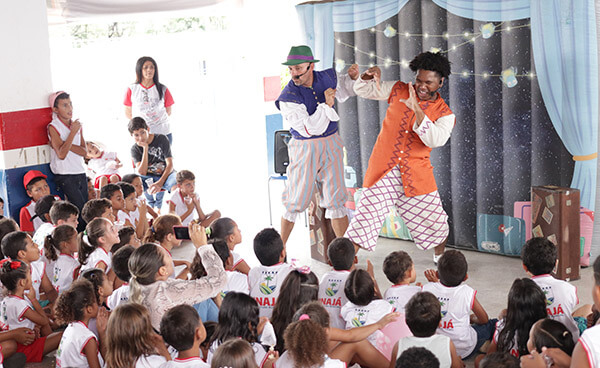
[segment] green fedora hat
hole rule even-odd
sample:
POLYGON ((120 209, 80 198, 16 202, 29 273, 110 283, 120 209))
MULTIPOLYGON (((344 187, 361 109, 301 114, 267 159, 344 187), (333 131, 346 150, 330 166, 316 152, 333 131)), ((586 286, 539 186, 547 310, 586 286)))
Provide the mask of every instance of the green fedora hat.
POLYGON ((299 46, 295 46, 291 47, 289 54, 286 61, 281 64, 284 65, 296 65, 307 62, 311 62, 315 63, 320 61, 315 59, 314 58, 312 52, 309 46, 303 45, 299 46))

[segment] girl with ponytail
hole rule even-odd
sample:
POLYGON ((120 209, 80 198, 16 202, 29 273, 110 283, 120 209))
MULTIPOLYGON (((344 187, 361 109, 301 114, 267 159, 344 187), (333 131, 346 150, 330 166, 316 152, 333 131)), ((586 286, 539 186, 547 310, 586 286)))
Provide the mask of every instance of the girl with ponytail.
POLYGON ((108 276, 111 282, 114 280, 115 276, 111 269, 111 259, 108 253, 111 249, 113 245, 119 243, 118 231, 112 222, 104 218, 96 218, 87 224, 85 231, 79 235, 79 249, 78 258, 81 265, 80 274, 89 269, 96 268, 102 269, 108 276))
MULTIPOLYGON (((151 227, 147 231, 142 242, 147 243, 153 243, 158 244, 166 250, 171 256, 171 251, 173 248, 181 245, 183 239, 177 239, 173 228, 176 226, 182 226, 181 220, 178 215, 169 214, 159 216, 155 219, 151 227)), ((186 279, 190 268, 190 263, 182 260, 171 261, 173 268, 182 265, 187 266, 177 275, 171 273, 171 278, 186 279)))
POLYGON ((51 234, 46 236, 44 244, 45 256, 50 262, 52 266, 52 275, 51 282, 56 291, 60 294, 69 287, 77 277, 79 270, 80 262, 74 257, 78 250, 78 241, 76 229, 69 225, 60 225, 55 228, 51 234))
POLYGON ((209 233, 209 240, 216 239, 223 239, 227 244, 233 256, 233 266, 232 270, 248 275, 250 268, 243 258, 240 255, 234 251, 235 246, 242 242, 242 235, 237 223, 230 218, 224 217, 216 220, 210 225, 208 233, 209 233))

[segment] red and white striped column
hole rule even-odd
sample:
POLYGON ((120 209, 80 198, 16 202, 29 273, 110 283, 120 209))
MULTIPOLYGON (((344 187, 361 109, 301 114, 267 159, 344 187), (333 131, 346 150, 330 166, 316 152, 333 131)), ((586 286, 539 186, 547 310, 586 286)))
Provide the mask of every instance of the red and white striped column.
POLYGON ((23 176, 28 170, 35 169, 47 174, 52 193, 56 193, 49 167, 50 154, 46 128, 51 119, 51 110, 48 106, 48 97, 52 90, 48 25, 46 7, 46 0, 29 0, 25 1, 0 1, 0 43, 3 49, 0 59, 0 195, 5 201, 5 216, 10 216, 18 221, 19 209, 30 201, 23 185, 23 176))

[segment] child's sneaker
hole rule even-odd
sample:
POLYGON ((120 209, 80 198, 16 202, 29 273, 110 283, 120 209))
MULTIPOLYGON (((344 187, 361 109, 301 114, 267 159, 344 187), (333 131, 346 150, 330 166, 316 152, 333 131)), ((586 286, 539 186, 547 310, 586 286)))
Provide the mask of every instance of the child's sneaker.
POLYGON ((443 254, 443 253, 439 255, 437 255, 434 253, 433 257, 433 261, 436 266, 437 266, 439 260, 443 254))

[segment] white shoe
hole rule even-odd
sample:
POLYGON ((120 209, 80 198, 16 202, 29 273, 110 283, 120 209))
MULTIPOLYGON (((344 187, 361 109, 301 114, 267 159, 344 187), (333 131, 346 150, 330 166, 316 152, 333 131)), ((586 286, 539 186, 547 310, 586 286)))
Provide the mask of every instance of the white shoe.
POLYGON ((437 255, 434 253, 433 257, 433 261, 436 266, 437 266, 439 260, 443 254, 443 253, 439 255, 437 255))

